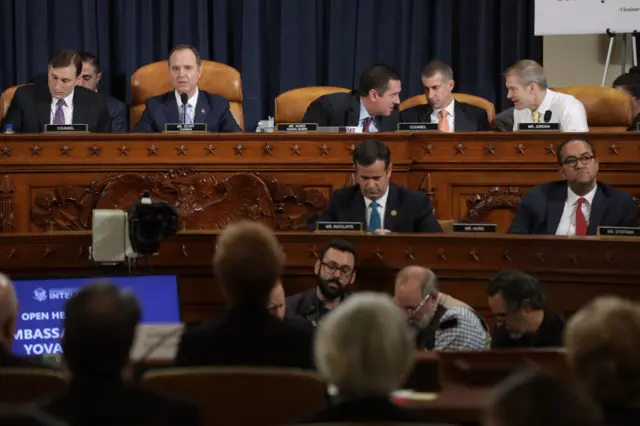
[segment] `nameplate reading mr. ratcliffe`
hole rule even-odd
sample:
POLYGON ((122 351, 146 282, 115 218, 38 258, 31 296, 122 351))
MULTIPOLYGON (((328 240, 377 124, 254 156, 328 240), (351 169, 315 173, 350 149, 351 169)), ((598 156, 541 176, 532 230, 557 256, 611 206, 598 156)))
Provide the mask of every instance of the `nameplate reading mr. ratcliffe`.
POLYGON ((497 233, 497 224, 476 224, 454 223, 453 226, 453 232, 462 233, 497 233))
POLYGON ((308 132, 312 131, 314 132, 318 130, 318 125, 314 123, 278 123, 277 126, 277 132, 308 132))
POLYGON ((560 129, 559 123, 519 123, 519 130, 522 131, 559 131, 560 129))
POLYGON ((414 132, 429 131, 438 131, 438 123, 414 123, 405 122, 397 124, 397 131, 410 131, 414 132))
POLYGON ((202 133, 207 132, 207 124, 205 123, 184 124, 180 123, 165 123, 165 133, 202 133))
POLYGON ((621 236, 640 237, 640 227, 628 227, 606 226, 599 226, 597 233, 600 236, 621 236))
POLYGON ((88 126, 87 124, 71 124, 67 125, 51 124, 45 124, 44 133, 66 133, 70 132, 81 133, 89 133, 88 126))
POLYGON ((363 227, 361 222, 317 222, 316 227, 317 231, 350 232, 362 232, 363 227))

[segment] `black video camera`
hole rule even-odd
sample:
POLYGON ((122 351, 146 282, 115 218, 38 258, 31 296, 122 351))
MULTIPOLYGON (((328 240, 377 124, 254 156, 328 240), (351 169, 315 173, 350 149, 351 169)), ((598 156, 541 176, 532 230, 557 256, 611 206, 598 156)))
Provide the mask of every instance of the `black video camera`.
POLYGON ((178 226, 178 213, 175 207, 166 201, 153 201, 151 200, 149 191, 144 191, 142 198, 134 203, 128 210, 129 236, 132 249, 136 253, 146 255, 150 255, 158 252, 161 242, 165 239, 176 234, 178 226))

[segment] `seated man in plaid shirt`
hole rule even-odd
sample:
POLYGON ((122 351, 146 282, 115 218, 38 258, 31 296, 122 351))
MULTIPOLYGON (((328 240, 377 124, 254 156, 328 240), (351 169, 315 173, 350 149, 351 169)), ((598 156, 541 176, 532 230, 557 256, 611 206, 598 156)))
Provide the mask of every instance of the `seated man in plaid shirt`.
POLYGON ((438 292, 436 275, 429 269, 418 266, 408 266, 401 270, 396 277, 394 296, 397 304, 404 309, 408 323, 416 330, 416 345, 418 349, 441 351, 479 350, 490 348, 490 338, 487 326, 479 315, 468 305, 448 295, 438 292))

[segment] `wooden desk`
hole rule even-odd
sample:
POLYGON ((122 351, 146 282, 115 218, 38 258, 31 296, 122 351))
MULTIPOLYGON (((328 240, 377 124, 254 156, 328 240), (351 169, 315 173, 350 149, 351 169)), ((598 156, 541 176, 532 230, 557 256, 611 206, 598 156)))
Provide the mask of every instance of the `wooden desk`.
MULTIPOLYGON (((354 183, 352 151, 365 136, 361 134, 221 134, 197 135, 131 134, 58 135, 0 135, 0 232, 25 232, 90 229, 91 209, 96 208, 126 208, 147 188, 153 197, 170 200, 180 207, 184 229, 217 229, 240 217, 262 220, 280 231, 302 230, 307 215, 323 210, 333 190, 354 183), (239 199, 239 203, 229 204, 229 199, 239 199)), ((501 230, 506 230, 522 195, 533 185, 559 178, 555 147, 570 136, 564 133, 483 133, 441 134, 379 133, 366 136, 382 140, 391 148, 394 182, 430 194, 438 219, 498 223, 501 230)), ((585 133, 595 146, 600 162, 600 179, 636 195, 640 195, 640 138, 636 133, 585 133)))

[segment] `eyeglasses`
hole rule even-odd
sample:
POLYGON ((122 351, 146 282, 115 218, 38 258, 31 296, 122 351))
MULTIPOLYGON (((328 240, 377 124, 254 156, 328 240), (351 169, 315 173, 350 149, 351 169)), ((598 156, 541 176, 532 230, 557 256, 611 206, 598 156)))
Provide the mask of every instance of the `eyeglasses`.
POLYGON ((332 262, 329 263, 321 262, 321 265, 325 267, 332 274, 339 270, 342 275, 344 276, 348 276, 352 274, 353 270, 350 266, 346 265, 337 265, 336 263, 332 262))
POLYGON ((431 299, 433 295, 430 293, 424 297, 418 305, 417 307, 413 308, 404 308, 405 313, 409 318, 413 318, 420 309, 424 306, 427 301, 431 299))
POLYGON ((569 157, 565 159, 562 163, 564 165, 570 166, 571 167, 575 167, 578 163, 579 160, 581 164, 586 165, 590 164, 595 157, 594 155, 589 154, 579 157, 569 157))

